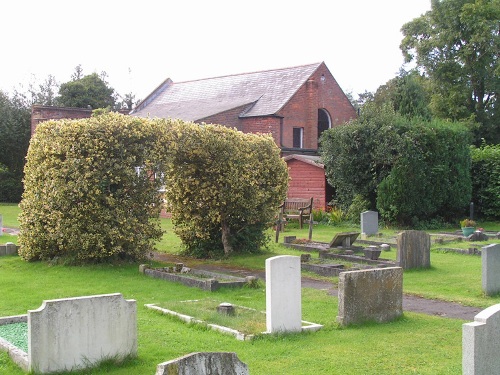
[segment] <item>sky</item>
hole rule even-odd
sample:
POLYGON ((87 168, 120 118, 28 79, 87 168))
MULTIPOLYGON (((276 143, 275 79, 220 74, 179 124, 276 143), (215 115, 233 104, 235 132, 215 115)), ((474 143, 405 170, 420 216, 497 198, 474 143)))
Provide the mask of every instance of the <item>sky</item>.
POLYGON ((430 0, 255 0, 251 1, 207 0, 17 0, 3 3, 0 12, 0 90, 11 93, 15 89, 22 91, 31 83, 40 83, 52 74, 60 84, 69 81, 77 66, 81 65, 84 75, 106 71, 108 84, 122 95, 131 92, 139 99, 143 99, 167 78, 177 82, 324 62, 343 90, 356 95, 366 90, 372 92, 396 76, 404 61, 399 46, 402 40, 401 26, 430 10, 430 0))

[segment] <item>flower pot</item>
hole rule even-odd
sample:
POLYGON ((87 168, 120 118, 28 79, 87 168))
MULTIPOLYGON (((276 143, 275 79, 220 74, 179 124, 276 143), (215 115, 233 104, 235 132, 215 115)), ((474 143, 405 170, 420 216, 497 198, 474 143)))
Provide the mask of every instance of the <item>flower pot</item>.
POLYGON ((464 237, 468 237, 470 235, 474 233, 475 229, 475 227, 462 227, 462 232, 464 237))

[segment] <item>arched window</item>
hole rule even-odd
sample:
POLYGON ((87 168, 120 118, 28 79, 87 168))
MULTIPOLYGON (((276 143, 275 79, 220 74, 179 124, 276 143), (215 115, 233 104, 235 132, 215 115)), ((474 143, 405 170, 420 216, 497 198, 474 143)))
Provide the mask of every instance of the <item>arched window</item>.
POLYGON ((318 140, 323 131, 330 129, 331 127, 331 122, 329 113, 324 109, 319 108, 321 109, 318 109, 318 140))

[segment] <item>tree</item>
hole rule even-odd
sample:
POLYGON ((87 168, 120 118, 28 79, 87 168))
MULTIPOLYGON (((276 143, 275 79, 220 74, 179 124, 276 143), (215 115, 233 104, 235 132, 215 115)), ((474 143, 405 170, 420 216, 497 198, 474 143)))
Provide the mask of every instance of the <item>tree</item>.
POLYGON ((432 0, 430 11, 402 26, 404 38, 400 46, 407 62, 415 60, 418 68, 431 80, 431 107, 434 115, 439 118, 455 120, 467 119, 472 117, 482 125, 475 139, 484 138, 490 142, 500 142, 500 125, 497 100, 500 88, 500 69, 498 65, 498 52, 500 48, 500 30, 498 26, 500 18, 500 0, 432 0))
POLYGON ((30 144, 25 171, 25 188, 21 205, 19 242, 21 246, 20 255, 26 260, 46 260, 58 257, 74 263, 111 261, 128 259, 135 260, 142 259, 153 247, 153 243, 162 235, 158 219, 161 206, 160 180, 156 178, 161 169, 163 144, 158 141, 164 139, 167 125, 163 122, 111 113, 107 113, 87 119, 50 121, 39 124, 30 144))
POLYGON ((278 207, 285 198, 288 184, 288 174, 286 165, 280 156, 280 151, 270 136, 242 133, 224 126, 187 123, 179 123, 178 127, 169 134, 169 164, 165 172, 166 180, 166 198, 171 208, 175 231, 179 235, 189 254, 201 257, 218 257, 222 255, 228 256, 233 252, 256 252, 266 241, 265 231, 273 222, 278 207))
POLYGON ((359 202, 367 200, 371 209, 378 209, 382 217, 391 222, 402 224, 413 224, 439 217, 449 219, 460 213, 468 203, 471 195, 469 133, 467 127, 460 124, 441 121, 426 122, 417 117, 409 118, 395 112, 389 102, 383 107, 371 103, 366 105, 360 117, 343 126, 330 129, 321 136, 322 149, 321 154, 329 183, 336 189, 338 202, 346 209, 355 203, 359 206, 359 202))
POLYGON ((114 108, 115 104, 114 89, 108 86, 108 85, 96 72, 81 78, 61 84, 57 101, 58 105, 67 107, 86 108, 90 107, 94 109, 107 107, 114 108))
POLYGON ((373 97, 373 102, 379 106, 383 106, 389 103, 393 107, 394 111, 408 118, 415 117, 419 117, 430 121, 431 117, 429 96, 427 88, 427 79, 423 77, 415 70, 408 72, 401 69, 399 75, 389 81, 384 85, 380 86, 373 97))
POLYGON ((30 137, 31 116, 30 111, 24 104, 24 98, 16 94, 12 98, 0 91, 0 193, 0 201, 15 202, 20 201, 23 188, 22 181, 25 158, 28 148, 30 137))

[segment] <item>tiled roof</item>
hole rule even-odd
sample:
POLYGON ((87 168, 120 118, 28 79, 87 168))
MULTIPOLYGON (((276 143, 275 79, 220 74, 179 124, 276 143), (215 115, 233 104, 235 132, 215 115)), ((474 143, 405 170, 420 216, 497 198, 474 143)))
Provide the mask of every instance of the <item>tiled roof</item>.
POLYGON ((287 161, 294 159, 297 160, 304 162, 308 164, 313 165, 320 168, 324 168, 324 166, 322 163, 321 157, 319 156, 313 155, 293 154, 292 155, 288 155, 284 157, 284 160, 287 161))
POLYGON ((176 83, 168 80, 149 95, 131 114, 143 117, 179 118, 186 121, 194 121, 232 109, 242 107, 241 117, 263 116, 276 114, 317 69, 322 63, 301 66, 203 79, 176 83))

